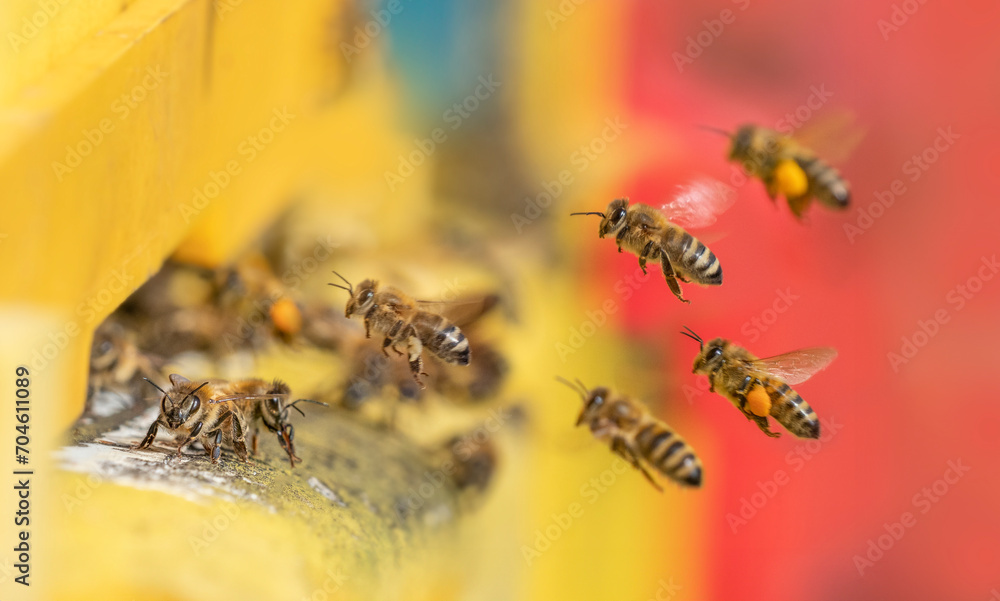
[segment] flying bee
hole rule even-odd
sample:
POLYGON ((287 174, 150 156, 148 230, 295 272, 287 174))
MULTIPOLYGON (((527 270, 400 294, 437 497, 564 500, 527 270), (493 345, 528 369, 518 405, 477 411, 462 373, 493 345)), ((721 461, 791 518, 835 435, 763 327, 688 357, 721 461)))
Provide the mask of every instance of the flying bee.
POLYGON ((230 382, 222 380, 206 380, 199 384, 177 374, 170 374, 171 388, 165 391, 149 380, 163 395, 160 414, 150 427, 137 449, 147 449, 154 441, 160 426, 184 437, 177 449, 178 456, 184 447, 196 440, 202 443, 213 464, 217 463, 224 443, 233 448, 240 460, 249 461, 245 435, 251 432, 253 454, 257 452, 257 420, 261 421, 269 431, 276 433, 283 449, 287 453, 292 467, 301 460, 294 454, 294 429, 287 420, 289 409, 301 410, 294 405, 300 402, 316 402, 302 399, 286 405, 284 401, 291 394, 288 386, 279 380, 269 383, 255 378, 230 382))
POLYGON ((674 221, 683 222, 690 227, 703 227, 715 222, 716 215, 728 209, 734 201, 732 191, 719 182, 699 181, 681 189, 681 193, 659 210, 645 204, 634 204, 630 206, 627 198, 614 199, 604 212, 574 213, 570 215, 599 215, 602 219, 599 226, 599 238, 615 234, 618 251, 625 249, 638 256, 640 268, 646 273, 647 260, 659 260, 663 274, 672 293, 683 302, 690 302, 682 296, 678 280, 708 286, 721 286, 723 278, 721 264, 715 254, 674 221))
POLYGON ((718 388, 720 393, 731 401, 750 421, 754 421, 761 430, 770 437, 779 437, 780 433, 772 432, 768 426, 768 416, 772 417, 794 435, 801 438, 819 438, 820 424, 816 413, 791 386, 805 381, 829 365, 837 357, 837 350, 827 347, 807 348, 763 359, 757 358, 745 349, 722 338, 716 338, 707 343, 690 329, 682 334, 697 341, 701 348, 694 361, 693 373, 707 375, 712 393, 718 388))
POLYGON ((679 435, 663 422, 653 416, 645 406, 625 396, 613 393, 607 387, 597 387, 589 391, 578 379, 575 386, 562 378, 556 378, 581 394, 584 404, 576 423, 577 427, 586 423, 597 440, 610 443, 611 450, 641 472, 654 487, 662 492, 661 488, 645 468, 644 463, 682 486, 700 487, 702 479, 702 465, 694 451, 679 435))
POLYGON ((731 138, 732 144, 727 158, 742 165, 747 173, 762 180, 770 199, 775 200, 779 194, 785 197, 793 214, 800 219, 813 197, 832 209, 842 210, 847 208, 850 200, 849 186, 838 171, 795 140, 771 129, 749 124, 739 127, 735 134, 719 131, 731 138))
POLYGON ((458 327, 432 309, 438 304, 414 300, 395 288, 387 287, 380 291, 378 282, 374 280, 363 280, 355 290, 347 279, 335 272, 348 286, 331 283, 329 285, 346 290, 350 295, 345 308, 345 316, 362 315, 365 327, 366 337, 370 338, 372 330, 383 337, 382 353, 388 355, 386 348, 390 347, 399 355, 405 354, 395 347, 399 344, 406 344, 410 370, 417 383, 424 389, 421 379, 423 364, 422 352, 425 347, 436 356, 448 364, 468 365, 470 361, 470 347, 467 339, 458 327))

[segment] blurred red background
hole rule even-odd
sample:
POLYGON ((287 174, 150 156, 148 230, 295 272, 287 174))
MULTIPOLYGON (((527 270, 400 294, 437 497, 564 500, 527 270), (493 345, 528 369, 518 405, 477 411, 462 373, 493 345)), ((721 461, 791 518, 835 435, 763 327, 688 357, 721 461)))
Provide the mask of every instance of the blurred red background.
MULTIPOLYGON (((875 2, 801 3, 736 0, 692 5, 639 2, 629 4, 622 79, 635 127, 681 138, 686 152, 622 185, 634 200, 658 199, 700 172, 730 183, 737 170, 722 162, 727 140, 697 128, 698 123, 730 129, 748 121, 775 128, 787 113, 809 114, 806 125, 847 109, 867 135, 839 168, 852 184, 853 206, 841 214, 813 205, 804 224, 796 223, 783 202, 773 207, 758 180, 737 187, 739 201, 713 228, 728 234, 711 245, 725 265, 725 286, 709 290, 686 287, 693 304, 682 308, 664 286, 645 286, 626 303, 626 328, 637 337, 652 329, 670 334, 687 324, 706 338, 722 336, 737 340, 761 357, 807 346, 832 345, 841 352, 833 366, 797 388, 819 413, 824 429, 823 442, 765 438, 721 397, 705 393, 683 402, 699 382, 688 370, 697 347, 679 335, 661 338, 670 382, 663 400, 666 413, 712 423, 721 451, 715 477, 724 485, 705 489, 715 513, 706 566, 713 599, 989 599, 1000 586, 1000 411, 996 373, 1000 280, 987 266, 998 253, 995 168, 1000 80, 999 6, 995 3, 875 2), (940 494, 950 461, 969 468, 940 494), (818 88, 830 96, 816 109, 802 110, 818 88), (909 511, 908 526, 894 526, 909 511), (896 179, 899 195, 887 196, 896 179)), ((632 273, 635 258, 608 252, 606 241, 589 247, 604 285, 632 273)))

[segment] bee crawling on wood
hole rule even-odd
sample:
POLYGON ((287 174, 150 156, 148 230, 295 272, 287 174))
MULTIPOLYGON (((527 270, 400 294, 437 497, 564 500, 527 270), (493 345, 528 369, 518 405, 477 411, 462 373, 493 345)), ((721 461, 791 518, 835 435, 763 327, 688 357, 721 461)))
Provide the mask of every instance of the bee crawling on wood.
POLYGON ((287 454, 292 467, 301 460, 294 452, 294 429, 288 421, 289 409, 302 410, 295 406, 299 402, 326 404, 302 398, 286 405, 286 400, 290 395, 289 387, 278 379, 270 383, 257 379, 247 379, 230 382, 223 380, 207 380, 197 383, 177 374, 170 374, 171 387, 166 391, 147 379, 163 396, 160 403, 160 414, 150 426, 144 439, 137 445, 136 449, 146 449, 152 444, 161 426, 175 434, 183 437, 176 450, 179 456, 184 447, 196 440, 201 443, 213 464, 218 462, 223 444, 232 447, 239 459, 246 462, 249 456, 245 436, 250 432, 253 455, 257 452, 258 419, 270 431, 277 434, 281 447, 287 454))

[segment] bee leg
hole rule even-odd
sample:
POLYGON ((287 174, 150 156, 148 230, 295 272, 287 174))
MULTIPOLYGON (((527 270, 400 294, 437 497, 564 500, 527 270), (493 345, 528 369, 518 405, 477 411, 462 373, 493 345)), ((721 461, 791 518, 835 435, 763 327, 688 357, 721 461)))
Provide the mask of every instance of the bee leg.
POLYGON ((292 424, 287 424, 279 430, 278 435, 279 442, 283 450, 285 450, 288 456, 291 467, 294 468, 297 462, 301 462, 301 459, 296 456, 294 450, 294 430, 292 424))
POLYGON ((646 265, 647 259, 653 251, 655 245, 653 241, 649 241, 644 248, 642 252, 639 257, 639 265, 644 274, 648 274, 647 273, 646 265))
POLYGON ((203 425, 203 422, 198 422, 194 427, 189 436, 178 445, 176 453, 177 456, 181 456, 183 448, 195 440, 202 429, 203 425))
POLYGON ((206 450, 211 458, 212 464, 217 464, 221 454, 221 445, 223 437, 223 433, 221 427, 207 434, 207 440, 210 441, 206 446, 206 450))
POLYGON ((805 209, 809 206, 811 198, 808 194, 794 198, 789 198, 788 203, 792 213, 797 219, 802 220, 805 209))
POLYGON ((688 299, 683 298, 680 287, 677 281, 677 277, 669 260, 666 253, 661 250, 660 254, 662 270, 668 286, 673 294, 680 300, 686 303, 690 303, 688 299))
POLYGON ((407 339, 407 346, 409 354, 408 358, 411 371, 415 380, 422 390, 426 387, 421 380, 419 375, 427 375, 422 372, 423 361, 422 358, 422 344, 420 340, 416 335, 415 331, 411 331, 410 335, 407 339))
POLYGON ((253 455, 257 455, 258 449, 258 437, 259 431, 255 426, 251 432, 251 447, 252 451, 251 451, 253 455))
POLYGON ((765 189, 768 196, 772 202, 776 202, 777 197, 779 192, 779 187, 777 181, 773 178, 764 179, 765 189))
POLYGON ((148 448, 154 440, 157 434, 159 425, 160 425, 159 418, 153 422, 148 430, 146 435, 142 441, 137 445, 132 448, 138 450, 139 450, 148 448))
MULTIPOLYGON (((389 356, 386 349, 392 344, 392 340, 387 336, 383 341, 381 349, 382 353, 385 357, 389 356)), ((397 350, 394 347, 393 350, 397 350)))
POLYGON ((621 246, 623 240, 629 229, 629 226, 625 225, 620 230, 616 237, 616 244, 618 248, 618 252, 621 253, 623 252, 621 246))
POLYGON ((708 374, 708 378, 710 385, 709 391, 712 393, 715 393, 715 389, 714 382, 715 377, 719 370, 715 370, 708 374))
POLYGON ((745 396, 741 395, 739 397, 739 408, 748 420, 755 422, 759 429, 765 433, 768 437, 777 438, 781 436, 781 433, 770 431, 768 418, 764 416, 758 416, 754 414, 747 409, 747 400, 745 396))
POLYGON ((241 461, 248 462, 248 453, 243 428, 235 413, 230 412, 230 422, 231 433, 234 449, 241 461))
POLYGON ((617 454, 631 464, 633 467, 641 472, 654 488, 663 493, 663 490, 640 463, 637 455, 625 439, 619 437, 615 437, 612 442, 611 448, 613 452, 617 454))

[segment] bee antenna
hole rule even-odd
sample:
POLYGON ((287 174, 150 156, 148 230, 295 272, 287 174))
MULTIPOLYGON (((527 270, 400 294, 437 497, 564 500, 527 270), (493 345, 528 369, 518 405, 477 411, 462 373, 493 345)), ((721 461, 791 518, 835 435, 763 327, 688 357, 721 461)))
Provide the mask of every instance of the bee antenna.
POLYGON ((578 212, 574 213, 571 213, 570 216, 583 215, 598 215, 602 217, 603 218, 605 218, 605 214, 602 212, 578 212))
POLYGON ((340 277, 347 285, 346 289, 344 286, 330 283, 329 285, 344 289, 348 291, 349 293, 353 295, 353 287, 351 283, 343 276, 334 270, 333 273, 340 277))
POLYGON ((161 388, 151 380, 149 378, 143 377, 142 379, 146 381, 153 386, 167 397, 172 402, 174 401, 169 397, 168 393, 161 388))
POLYGON ((703 339, 687 326, 682 326, 688 331, 681 331, 680 333, 698 342, 702 350, 704 347, 704 343, 703 339))
POLYGON ((183 404, 187 399, 188 398, 199 390, 209 384, 209 383, 210 382, 206 381, 190 392, 180 401, 179 405, 183 405, 183 404))
POLYGON ((560 376, 556 376, 556 380, 566 385, 575 391, 580 392, 585 399, 588 392, 586 388, 578 378, 575 383, 573 383, 560 376))
POLYGON ((699 125, 698 128, 704 130, 720 134, 725 136, 729 138, 733 138, 733 134, 722 129, 710 126, 704 125, 699 125))
POLYGON ((300 402, 306 402, 321 405, 325 407, 329 407, 328 403, 313 400, 309 399, 299 399, 287 405, 287 408, 293 408, 297 411, 302 415, 305 416, 304 412, 299 408, 294 405, 300 402))

